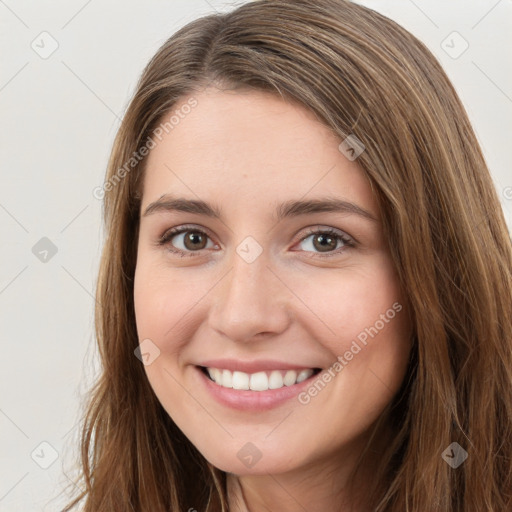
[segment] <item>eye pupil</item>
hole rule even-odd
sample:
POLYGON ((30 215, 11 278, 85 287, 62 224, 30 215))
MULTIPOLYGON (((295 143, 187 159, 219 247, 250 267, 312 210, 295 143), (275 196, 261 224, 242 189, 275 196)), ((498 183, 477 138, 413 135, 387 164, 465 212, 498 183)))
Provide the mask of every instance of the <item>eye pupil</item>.
POLYGON ((200 249, 204 248, 205 244, 205 242, 204 238, 202 234, 197 232, 188 232, 184 238, 184 242, 187 249, 200 249), (202 242, 203 242, 201 245, 201 238, 203 238, 202 242), (199 241, 199 246, 198 244, 199 241))
POLYGON ((337 242, 336 238, 326 234, 319 234, 313 238, 313 243, 315 248, 322 252, 327 252, 331 249, 336 249, 337 242), (320 240, 325 240, 328 242, 324 243, 320 240), (317 241, 320 241, 318 247, 317 245, 317 241))

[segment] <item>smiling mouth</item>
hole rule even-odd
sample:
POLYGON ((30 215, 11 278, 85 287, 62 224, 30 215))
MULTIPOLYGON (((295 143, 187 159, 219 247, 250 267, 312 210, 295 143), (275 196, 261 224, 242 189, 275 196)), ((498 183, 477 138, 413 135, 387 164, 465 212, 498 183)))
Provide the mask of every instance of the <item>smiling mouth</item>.
POLYGON ((261 371, 251 374, 239 371, 232 371, 225 369, 207 367, 199 366, 200 370, 212 381, 221 387, 239 390, 265 391, 292 386, 312 377, 320 372, 321 368, 315 368, 296 370, 283 370, 261 371))

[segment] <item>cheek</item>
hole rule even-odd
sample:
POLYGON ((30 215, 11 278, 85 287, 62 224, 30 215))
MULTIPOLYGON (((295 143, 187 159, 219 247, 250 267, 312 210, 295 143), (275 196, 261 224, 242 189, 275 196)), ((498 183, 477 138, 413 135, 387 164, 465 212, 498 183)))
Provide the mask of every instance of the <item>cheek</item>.
MULTIPOLYGON (((403 332, 407 325, 407 319, 399 285, 390 261, 386 258, 377 258, 374 264, 361 268, 348 268, 334 274, 317 277, 313 280, 304 279, 298 294, 308 298, 312 311, 323 324, 322 340, 334 353, 339 354, 350 348, 351 341, 358 339, 362 344, 369 339, 374 338, 377 333, 390 336, 403 332)), ((318 339, 319 328, 316 333, 318 339)))
MULTIPOLYGON (((183 281, 179 274, 174 274, 167 269, 160 268, 156 265, 146 265, 143 260, 136 267, 134 286, 134 304, 137 329, 139 340, 149 338, 153 340, 160 346, 164 343, 168 344, 170 340, 179 340, 180 336, 176 336, 176 332, 182 329, 182 325, 186 323, 187 316, 193 309, 198 300, 199 291, 192 281, 183 281)), ((164 346, 160 348, 169 349, 173 347, 164 346)))
POLYGON ((183 348, 187 342, 186 332, 188 319, 193 317, 192 311, 197 301, 197 289, 193 286, 186 286, 182 279, 178 279, 173 273, 148 259, 140 258, 137 264, 134 282, 134 301, 136 325, 139 342, 149 339, 158 347, 156 353, 153 344, 146 345, 153 358, 150 364, 143 366, 150 384, 158 398, 171 417, 180 412, 191 419, 201 412, 194 407, 195 402, 190 400, 183 388, 176 380, 179 374, 179 364, 183 348))
POLYGON ((381 409, 386 402, 399 387, 406 369, 410 351, 411 325, 407 310, 393 266, 387 257, 375 259, 375 264, 367 266, 363 269, 349 269, 335 277, 331 276, 303 285, 302 294, 311 298, 314 311, 322 321, 322 325, 316 320, 312 333, 332 355, 331 375, 325 375, 325 379, 335 379, 334 387, 341 396, 347 397, 354 396, 353 389, 359 390, 357 401, 359 405, 353 404, 354 410, 360 410, 362 422, 365 415, 381 409))

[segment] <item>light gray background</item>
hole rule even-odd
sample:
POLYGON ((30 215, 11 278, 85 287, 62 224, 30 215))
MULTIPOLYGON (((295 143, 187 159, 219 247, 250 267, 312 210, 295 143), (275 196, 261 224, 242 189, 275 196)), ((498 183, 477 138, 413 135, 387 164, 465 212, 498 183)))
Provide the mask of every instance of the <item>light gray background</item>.
MULTIPOLYGON (((0 75, 0 123, 1 157, 0 219, 1 232, 0 301, 2 354, 0 370, 1 389, 0 406, 0 511, 56 511, 66 500, 55 498, 68 481, 65 473, 77 456, 77 425, 81 397, 92 381, 98 368, 93 332, 93 296, 102 240, 101 203, 91 195, 94 188, 101 185, 113 138, 143 66, 166 39, 182 25, 206 13, 231 10, 234 3, 211 0, 152 0, 148 2, 97 0, 30 2, 26 0, 0 0, 0 37, 2 52, 0 75), (31 251, 34 245, 45 236, 57 247, 57 253, 43 262, 31 251), (59 47, 48 56, 53 44, 59 47)), ((512 106, 512 80, 510 64, 512 0, 365 0, 360 2, 394 19, 426 43, 442 63, 460 95, 477 132, 500 195, 509 228, 512 224, 511 128, 512 106)))

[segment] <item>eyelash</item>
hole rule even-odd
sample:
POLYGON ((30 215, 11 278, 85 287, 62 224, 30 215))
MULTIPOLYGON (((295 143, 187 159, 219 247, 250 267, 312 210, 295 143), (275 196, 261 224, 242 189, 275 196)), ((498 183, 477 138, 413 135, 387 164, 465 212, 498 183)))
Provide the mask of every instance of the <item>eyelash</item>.
MULTIPOLYGON (((342 247, 330 252, 324 253, 317 252, 312 254, 320 256, 322 258, 330 257, 338 255, 343 252, 348 248, 353 248, 356 244, 353 239, 341 232, 332 228, 326 228, 322 229, 314 228, 308 228, 306 234, 298 242, 299 244, 312 235, 318 234, 327 235, 338 239, 342 241, 344 245, 342 247)), ((211 238, 207 232, 194 226, 185 225, 167 230, 158 240, 156 245, 161 246, 168 245, 168 250, 173 253, 179 254, 182 257, 188 257, 193 256, 202 251, 183 251, 174 247, 170 242, 174 236, 188 232, 196 232, 211 238)), ((308 253, 313 251, 304 251, 308 253)))

